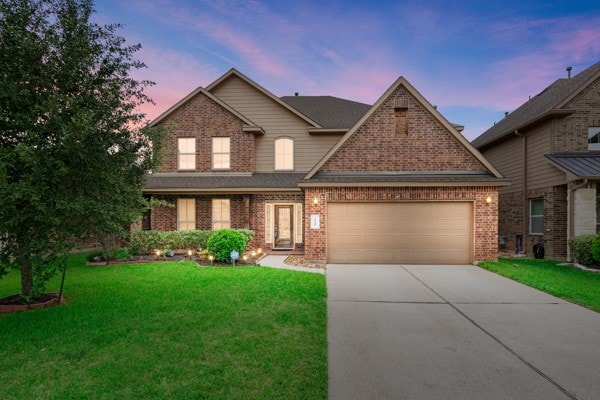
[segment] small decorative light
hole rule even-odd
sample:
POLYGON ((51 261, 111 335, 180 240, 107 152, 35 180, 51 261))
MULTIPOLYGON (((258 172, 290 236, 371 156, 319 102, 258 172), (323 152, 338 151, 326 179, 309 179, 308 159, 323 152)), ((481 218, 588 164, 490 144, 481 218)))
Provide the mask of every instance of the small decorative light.
POLYGON ((262 249, 260 248, 257 249, 258 254, 261 254, 262 253, 262 249))
POLYGON ((214 257, 213 255, 209 255, 208 258, 212 266, 214 258, 214 257))
POLYGON ((251 254, 252 257, 255 257, 256 256, 256 252, 254 251, 252 251, 251 254))
POLYGON ((492 200, 491 196, 488 196, 486 199, 486 203, 489 204, 491 204, 492 200))
POLYGON ((188 250, 188 252, 187 252, 190 259, 192 258, 192 254, 193 254, 192 250, 188 250))
POLYGON ((318 205, 319 201, 318 197, 314 197, 313 199, 313 203, 314 205, 318 205))
POLYGON ((243 256, 243 260, 246 261, 247 261, 248 257, 245 253, 243 256))
POLYGON ((160 250, 156 250, 155 253, 157 257, 159 257, 161 253, 161 251, 160 250))

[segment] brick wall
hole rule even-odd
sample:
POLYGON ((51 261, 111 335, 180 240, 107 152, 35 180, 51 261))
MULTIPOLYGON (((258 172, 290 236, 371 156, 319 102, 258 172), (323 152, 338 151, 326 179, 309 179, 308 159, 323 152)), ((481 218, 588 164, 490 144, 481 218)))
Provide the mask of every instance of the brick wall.
POLYGON ((588 127, 596 126, 600 126, 600 78, 591 84, 564 106, 565 109, 573 109, 578 110, 573 114, 563 119, 554 119, 552 123, 552 152, 561 152, 588 151, 588 127))
POLYGON ((475 229, 474 236, 473 257, 474 261, 485 260, 496 260, 498 255, 497 237, 498 233, 497 228, 498 199, 496 187, 404 187, 372 188, 341 187, 337 188, 307 188, 305 192, 305 254, 307 259, 325 261, 327 256, 327 201, 392 201, 443 200, 474 201, 474 221, 475 229), (320 229, 310 229, 310 214, 320 214, 320 229), (493 201, 488 205, 485 200, 489 195, 493 201), (318 204, 314 204, 313 198, 318 198, 318 204))
POLYGON ((485 170, 483 166, 436 120, 401 86, 397 91, 388 98, 357 131, 322 167, 320 171, 434 171, 457 170, 485 170), (399 105, 406 106, 408 118, 408 134, 397 134, 396 129, 396 118, 394 110, 399 105))
POLYGON ((230 172, 254 172, 254 134, 242 132, 243 122, 224 108, 203 94, 199 93, 182 105, 163 120, 160 125, 173 127, 165 142, 163 149, 163 159, 161 167, 156 172, 177 172, 177 137, 196 137, 196 172, 212 172, 212 137, 230 137, 230 172))
MULTIPOLYGON (((196 198, 196 229, 205 230, 212 230, 212 199, 230 199, 231 227, 237 229, 244 228, 244 195, 200 195, 180 196, 170 195, 153 197, 164 200, 176 206, 178 198, 196 198)), ((253 241, 249 244, 249 248, 261 248, 268 251, 272 245, 266 246, 265 239, 265 203, 304 203, 304 196, 302 192, 297 194, 272 194, 248 195, 250 199, 249 220, 250 229, 254 231, 253 241)), ((177 229, 177 212, 176 207, 164 207, 160 206, 152 209, 151 221, 153 230, 168 231, 177 229)), ((296 243, 295 251, 304 251, 304 243, 296 243)))

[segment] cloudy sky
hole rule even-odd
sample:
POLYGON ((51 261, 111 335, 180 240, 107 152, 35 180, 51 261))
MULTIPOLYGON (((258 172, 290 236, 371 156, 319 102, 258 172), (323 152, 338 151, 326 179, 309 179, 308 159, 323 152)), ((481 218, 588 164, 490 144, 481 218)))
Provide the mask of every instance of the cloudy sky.
POLYGON ((149 66, 137 76, 157 82, 149 93, 157 104, 144 109, 151 120, 198 86, 205 86, 234 67, 278 96, 291 95, 295 92, 305 95, 331 95, 371 104, 402 74, 451 121, 465 125, 464 134, 470 141, 502 118, 504 111, 511 111, 557 79, 566 77, 565 67, 572 66, 574 75, 600 60, 600 1, 557 0, 451 1, 366 1, 292 0, 270 1, 236 0, 96 0, 96 21, 102 23, 120 22, 126 26, 119 32, 132 43, 139 42, 144 47, 137 56, 149 66))

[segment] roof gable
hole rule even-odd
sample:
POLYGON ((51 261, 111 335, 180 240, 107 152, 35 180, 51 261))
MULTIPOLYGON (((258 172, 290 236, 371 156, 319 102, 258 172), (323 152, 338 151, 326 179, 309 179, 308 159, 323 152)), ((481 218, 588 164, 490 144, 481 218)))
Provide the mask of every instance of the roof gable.
POLYGON ((252 128, 261 129, 256 124, 233 108, 203 88, 199 87, 186 96, 164 112, 152 121, 150 122, 149 126, 152 127, 157 125, 182 106, 199 94, 203 95, 219 105, 242 121, 247 127, 252 128))
POLYGON ((562 116, 572 114, 574 110, 565 109, 569 102, 590 84, 600 77, 600 61, 569 79, 558 79, 547 87, 537 95, 530 99, 500 121, 496 123, 486 131, 471 142, 476 148, 481 148, 512 133, 516 130, 522 129, 534 123, 556 116, 562 116))
POLYGON ((480 171, 485 170, 497 178, 501 178, 501 174, 423 97, 404 77, 400 77, 381 97, 371 108, 313 168, 306 176, 306 181, 319 172, 389 172, 424 171, 480 171), (397 108, 406 108, 408 117, 408 135, 395 133, 395 112, 397 108))
POLYGON ((225 82, 233 77, 237 77, 282 107, 303 120, 308 124, 312 126, 321 128, 322 126, 316 121, 312 119, 295 108, 289 105, 260 85, 237 70, 232 68, 222 76, 206 87, 206 90, 211 92, 225 82))

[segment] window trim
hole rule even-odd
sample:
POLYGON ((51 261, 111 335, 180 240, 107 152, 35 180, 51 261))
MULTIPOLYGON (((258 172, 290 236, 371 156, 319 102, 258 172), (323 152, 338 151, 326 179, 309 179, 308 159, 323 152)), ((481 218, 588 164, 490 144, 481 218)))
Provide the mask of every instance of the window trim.
POLYGON ((227 136, 216 136, 211 138, 211 168, 214 170, 231 170, 231 137, 227 136), (227 152, 215 152, 215 145, 216 139, 227 139, 228 143, 229 151, 227 152), (216 167, 216 163, 215 156, 219 155, 223 155, 228 154, 228 162, 227 167, 216 167))
POLYGON ((294 138, 287 136, 282 136, 274 139, 274 171, 295 171, 295 142, 294 138), (288 141, 291 142, 291 168, 277 168, 277 164, 278 157, 277 146, 278 142, 288 141))
POLYGON ((176 227, 178 231, 182 230, 196 230, 196 198, 177 198, 176 222, 176 227), (187 214, 187 201, 191 201, 193 205, 193 219, 189 219, 190 215, 185 215, 188 219, 180 219, 180 210, 182 210, 181 204, 184 200, 186 203, 185 210, 187 214), (181 227, 182 224, 189 224, 192 223, 192 228, 190 229, 189 228, 183 229, 181 227))
POLYGON ((196 169, 196 153, 197 141, 195 137, 178 137, 177 140, 177 170, 180 171, 195 171, 196 169), (186 140, 192 139, 194 144, 194 152, 192 153, 186 153, 180 152, 180 148, 179 144, 181 139, 188 139, 186 140), (181 168, 181 156, 183 156, 184 155, 193 155, 193 168, 181 168))
POLYGON ((529 234, 534 235, 543 235, 544 233, 544 199, 543 197, 541 198, 535 198, 529 199, 529 234), (541 215, 535 214, 534 216, 533 211, 533 202, 536 201, 541 201, 542 203, 542 213, 541 215), (541 232, 534 232, 533 229, 533 222, 534 218, 541 218, 542 224, 541 232))
POLYGON ((588 151, 596 151, 600 150, 600 127, 593 126, 589 126, 591 127, 588 127, 588 151), (598 138, 598 142, 590 142, 590 138, 595 136, 597 140, 598 138))
POLYGON ((215 231, 215 224, 228 225, 218 229, 231 229, 231 200, 228 198, 213 198, 211 201, 211 230, 215 231), (224 217, 223 216, 223 202, 226 201, 227 203, 229 218, 229 220, 219 219, 215 219, 215 210, 216 208, 215 205, 217 201, 221 204, 220 207, 221 212, 220 218, 224 217))

